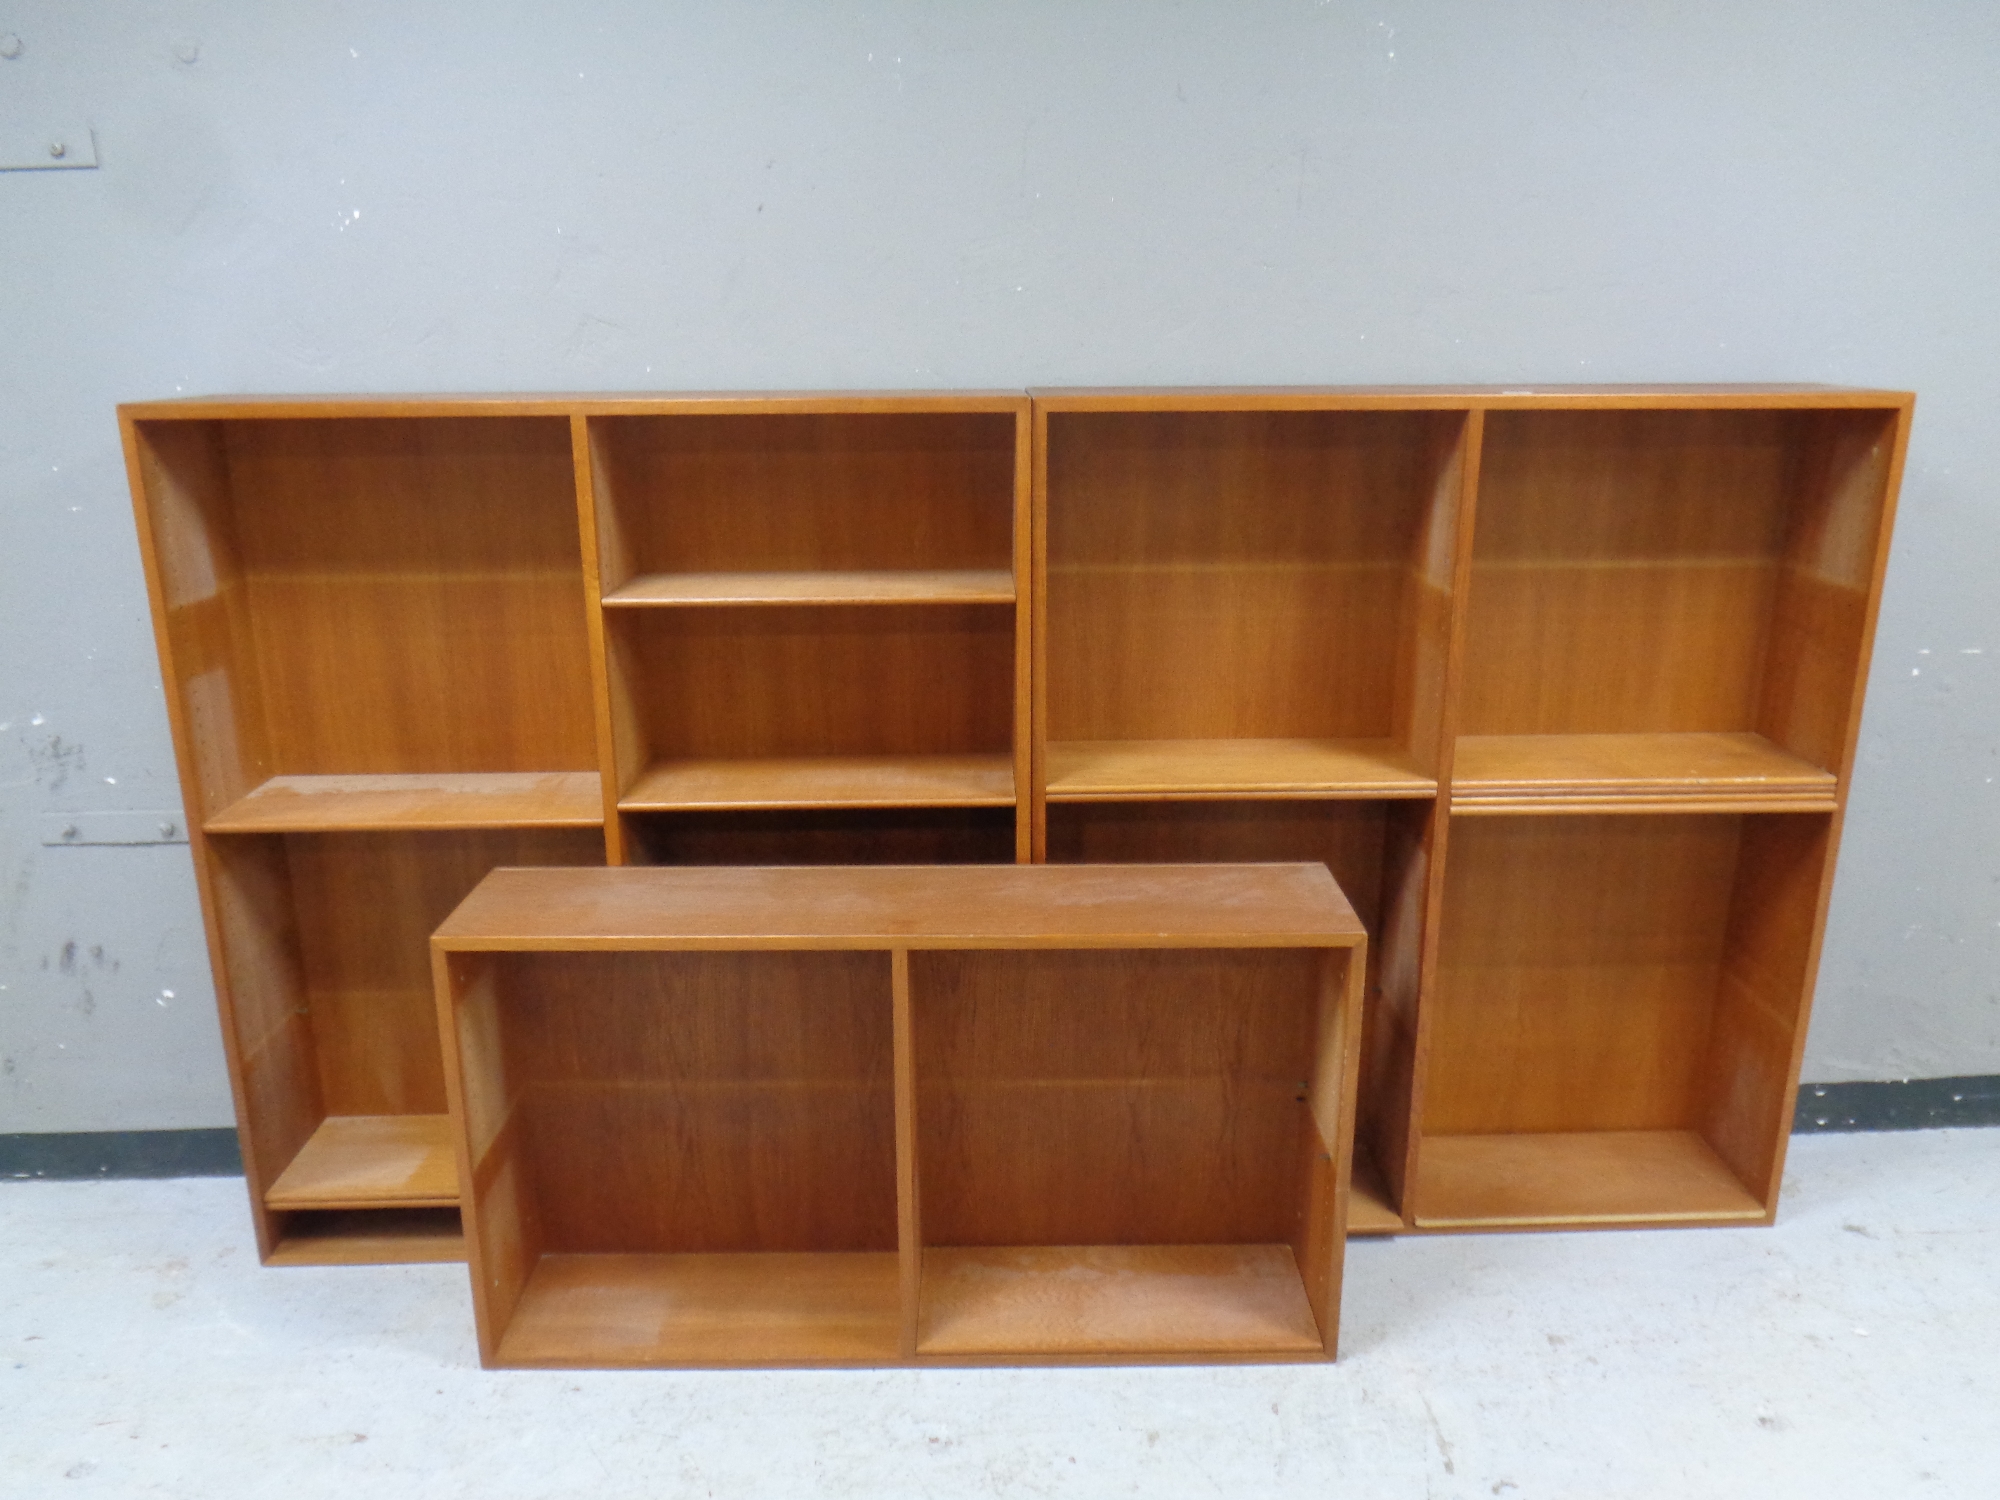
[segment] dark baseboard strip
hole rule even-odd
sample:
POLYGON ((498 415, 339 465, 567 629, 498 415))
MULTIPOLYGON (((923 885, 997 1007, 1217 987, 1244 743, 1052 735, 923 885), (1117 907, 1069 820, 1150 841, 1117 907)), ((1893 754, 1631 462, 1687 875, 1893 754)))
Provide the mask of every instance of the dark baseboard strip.
MULTIPOLYGON (((226 1129, 0 1134, 0 1181, 172 1178, 242 1175, 241 1159, 235 1131, 226 1129)), ((1857 1132, 2000 1126, 2000 1074, 1947 1078, 1800 1085, 1794 1133, 1857 1132)))
POLYGON ((1901 1081, 1800 1084, 1793 1133, 1913 1130, 2000 1125, 2000 1075, 1975 1075, 1901 1081))
POLYGON ((57 1180, 241 1176, 243 1169, 235 1130, 226 1128, 97 1132, 0 1134, 0 1182, 14 1179, 57 1180))

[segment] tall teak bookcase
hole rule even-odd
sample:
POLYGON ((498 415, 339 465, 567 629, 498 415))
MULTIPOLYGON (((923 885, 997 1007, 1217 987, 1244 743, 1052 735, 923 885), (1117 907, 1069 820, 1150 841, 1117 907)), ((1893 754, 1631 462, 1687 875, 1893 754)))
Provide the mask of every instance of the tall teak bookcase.
POLYGON ((667 397, 213 399, 125 406, 122 421, 261 1247, 272 1261, 413 1259, 463 1254, 426 935, 497 865, 1324 861, 1367 926, 1369 974, 1352 1231, 1765 1221, 1773 1213, 1912 401, 1898 392, 1774 387, 1547 390, 1360 389, 667 397))
POLYGON ((1323 859, 1368 925, 1372 968, 1351 1228, 1360 1232, 1768 1221, 1774 1210, 1912 400, 1902 393, 1804 388, 1515 391, 1037 391, 1035 849, 1047 860, 1323 859))
POLYGON ((261 1252, 276 1262, 452 1258, 465 1253, 428 954, 428 936, 489 870, 501 865, 1010 861, 1025 850, 1029 638, 1025 594, 1030 424, 1023 394, 889 396, 204 400, 123 407, 123 427, 261 1252))

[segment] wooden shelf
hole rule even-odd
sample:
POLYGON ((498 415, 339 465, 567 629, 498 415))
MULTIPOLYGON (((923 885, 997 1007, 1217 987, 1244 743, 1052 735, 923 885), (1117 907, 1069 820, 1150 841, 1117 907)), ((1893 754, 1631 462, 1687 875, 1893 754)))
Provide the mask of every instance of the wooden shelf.
POLYGON ((1323 1343, 1291 1247, 1284 1245, 926 1248, 923 1257, 923 1291, 917 1348, 922 1355, 1148 1358, 1263 1357, 1323 1358, 1323 1343))
POLYGON ((1006 754, 981 755, 830 756, 668 760, 652 762, 618 803, 623 812, 734 809, 913 807, 1011 807, 1015 802, 1013 764, 1006 754))
POLYGON ((290 1212, 280 1216, 281 1232, 265 1263, 275 1266, 320 1266, 386 1264, 462 1263, 467 1259, 466 1240, 456 1208, 378 1208, 374 1209, 290 1212))
POLYGON ((265 1205, 273 1210, 397 1207, 457 1207, 458 1177, 449 1116, 442 1115, 327 1116, 265 1194, 265 1205))
POLYGON ((1379 1235, 1400 1233, 1405 1227, 1402 1217, 1392 1205, 1387 1188, 1367 1151, 1357 1149, 1352 1170, 1347 1227, 1350 1235, 1379 1235))
POLYGON ((1437 782, 1421 773, 1408 751, 1388 740, 1207 739, 1201 740, 1059 741, 1047 745, 1047 797, 1051 802, 1095 800, 1266 799, 1279 796, 1372 799, 1433 797, 1437 782))
POLYGON ((682 1366, 691 1367, 896 1363, 900 1353, 899 1263, 894 1253, 628 1254, 546 1254, 534 1265, 499 1346, 498 1363, 510 1367, 682 1366))
POLYGON ((1458 739, 1451 788, 1454 814, 1634 812, 1827 812, 1836 806, 1837 781, 1832 774, 1782 750, 1759 734, 1713 733, 1510 735, 1463 736, 1458 739))
POLYGON ((1012 604, 1017 596, 1012 574, 1005 570, 896 570, 864 571, 711 572, 643 574, 603 597, 605 608, 825 604, 1012 604))
POLYGON ((604 818, 601 781, 594 772, 278 776, 265 781, 206 821, 203 829, 210 834, 601 826, 604 818))
POLYGON ((1465 1136, 1431 1135, 1425 1141, 1414 1216, 1419 1229, 1562 1228, 1763 1222, 1768 1214, 1697 1132, 1683 1130, 1465 1136))

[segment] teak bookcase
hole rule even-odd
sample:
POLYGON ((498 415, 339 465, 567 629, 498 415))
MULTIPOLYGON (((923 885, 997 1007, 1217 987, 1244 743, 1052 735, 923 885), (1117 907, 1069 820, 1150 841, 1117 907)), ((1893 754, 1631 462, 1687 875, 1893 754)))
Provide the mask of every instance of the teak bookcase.
POLYGON ((1374 938, 1352 1228, 1383 1231, 1769 1221, 1775 1204, 1912 400, 1907 394, 1811 388, 1538 391, 1037 391, 1035 851, 1045 860, 1317 859, 1330 866, 1374 938))
POLYGON ((490 1366, 969 1363, 1330 1359, 1336 1348, 1365 933, 1323 866, 500 870, 485 878, 433 938, 439 1018, 454 1114, 482 1360, 490 1366))
POLYGON ((426 945, 431 930, 496 865, 1012 860, 1026 845, 1029 638, 1025 607, 1030 410, 1022 394, 913 396, 195 400, 120 409, 260 1248, 267 1261, 310 1262, 461 1257, 463 1244, 426 945))
POLYGON ((1906 393, 1803 387, 1649 389, 1078 391, 1008 394, 195 400, 120 409, 261 1246, 276 1261, 459 1255, 458 1196, 422 939, 497 865, 742 865, 1305 860, 1328 864, 1372 936, 1352 1228, 1367 1231, 1762 1221, 1773 1214, 1912 402, 1906 393))

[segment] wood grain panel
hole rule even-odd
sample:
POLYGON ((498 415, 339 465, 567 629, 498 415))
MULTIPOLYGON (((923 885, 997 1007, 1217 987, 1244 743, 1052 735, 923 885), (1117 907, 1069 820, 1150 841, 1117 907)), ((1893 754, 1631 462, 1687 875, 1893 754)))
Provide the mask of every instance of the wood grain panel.
POLYGON ((1012 754, 1013 622, 1008 612, 972 606, 869 607, 620 612, 611 625, 632 651, 630 691, 651 759, 700 759, 831 755, 1012 754))
POLYGON ((445 1208, 294 1211, 279 1215, 279 1237, 265 1264, 273 1266, 341 1266, 464 1262, 467 1246, 458 1210, 445 1208))
POLYGON ((912 953, 911 962, 925 1239, 931 1245, 1205 1244, 1286 1241, 1297 1214, 1294 1165, 1302 1100, 1311 1067, 1320 954, 1310 951, 1177 951, 912 953))
POLYGON ((277 1209, 380 1207, 387 1204, 457 1207, 460 1189, 448 1115, 329 1116, 264 1196, 268 1206, 277 1209))
POLYGON ((306 834, 286 836, 324 1112, 337 1115, 443 1114, 446 1104, 428 945, 430 934, 488 872, 499 865, 588 865, 602 863, 602 840, 588 830, 470 830, 428 833, 306 834))
POLYGON ((1295 796, 1369 798, 1430 797, 1437 783, 1418 769, 1414 756, 1396 740, 1205 739, 1197 740, 1059 741, 1046 745, 1047 795, 1050 801, 1076 800, 1295 796))
POLYGON ((271 778, 207 820, 208 833, 289 832, 527 827, 602 827, 603 807, 599 776, 590 772, 338 776, 288 776, 271 778))
POLYGON ((1699 1080, 1720 978, 1741 819, 1690 815, 1670 818, 1594 817, 1480 819, 1453 825, 1448 866, 1424 1108, 1426 1135, 1690 1128, 1697 1122, 1699 1080))
POLYGON ((1013 859, 1014 812, 1004 808, 891 808, 859 810, 791 810, 780 812, 687 812, 629 815, 622 818, 635 864, 702 866, 1005 864, 1013 859))
POLYGON ((1411 692, 1397 683, 1398 667, 1414 673, 1411 651, 1402 646, 1423 610, 1413 602, 1443 459, 1438 418, 1420 413, 1162 411, 1058 413, 1047 418, 1047 734, 1056 740, 1400 737, 1410 732, 1411 692))
POLYGON ((549 1252, 894 1251, 897 1238, 890 974, 887 953, 785 953, 509 955, 500 968, 510 1073, 523 1081, 531 1179, 549 1252))
POLYGON ((1692 410, 1683 412, 1492 412, 1486 417, 1460 734, 1725 731, 1754 729, 1779 563, 1794 524, 1801 420, 1788 413, 1692 410))
POLYGON ((884 1253, 546 1255, 539 1260, 496 1352, 495 1364, 512 1368, 866 1364, 895 1362, 897 1356, 897 1257, 884 1253))
POLYGON ((1321 1338, 1288 1245, 1207 1245, 928 1249, 924 1257, 924 1298, 919 1353, 942 1356, 992 1354, 1143 1356, 1147 1354, 1221 1355, 1321 1352, 1321 1338))
POLYGON ((597 419, 594 423, 610 475, 609 493, 625 549, 636 572, 755 572, 800 570, 1001 569, 1011 566, 1016 415, 1011 412, 802 413, 597 419))
POLYGON ((1700 1123, 1703 1135, 1755 1197, 1774 1208, 1783 1144, 1791 1124, 1794 1084, 1831 865, 1832 820, 1827 817, 1789 816, 1746 818, 1729 922, 1715 1020, 1705 1061, 1700 1123))
POLYGON ((596 764, 582 570, 568 423, 561 418, 233 422, 226 433, 233 501, 275 770, 300 774, 585 770, 596 764))
POLYGON ((1697 1133, 1691 1130, 1619 1131, 1580 1133, 1435 1136, 1426 1139, 1414 1211, 1420 1229, 1568 1228, 1613 1225, 1750 1222, 1764 1218, 1764 1209, 1697 1133))
POLYGON ((821 808, 957 806, 1014 806, 1014 767, 1008 755, 931 755, 762 757, 749 759, 655 760, 619 800, 622 810, 821 808))
POLYGON ((134 433, 141 539, 152 565, 168 692, 180 737, 177 746, 191 818, 199 818, 235 800, 269 773, 272 763, 259 681, 254 670, 255 644, 222 431, 219 423, 136 423, 134 433))
POLYGON ((1325 864, 1369 934, 1377 934, 1388 806, 1380 801, 1257 801, 1215 802, 1083 802, 1052 804, 1049 809, 1049 862, 1096 864, 1306 861, 1325 864))
POLYGON ((1460 815, 1616 811, 1717 811, 1832 810, 1837 790, 1834 774, 1784 751, 1760 735, 1747 733, 1669 734, 1625 734, 1462 736, 1457 742, 1451 790, 1453 812, 1460 815))
POLYGON ((966 603, 1012 604, 1017 596, 1012 574, 1005 570, 904 570, 735 573, 657 573, 641 575, 603 598, 606 608, 723 606, 757 604, 855 604, 966 603))

